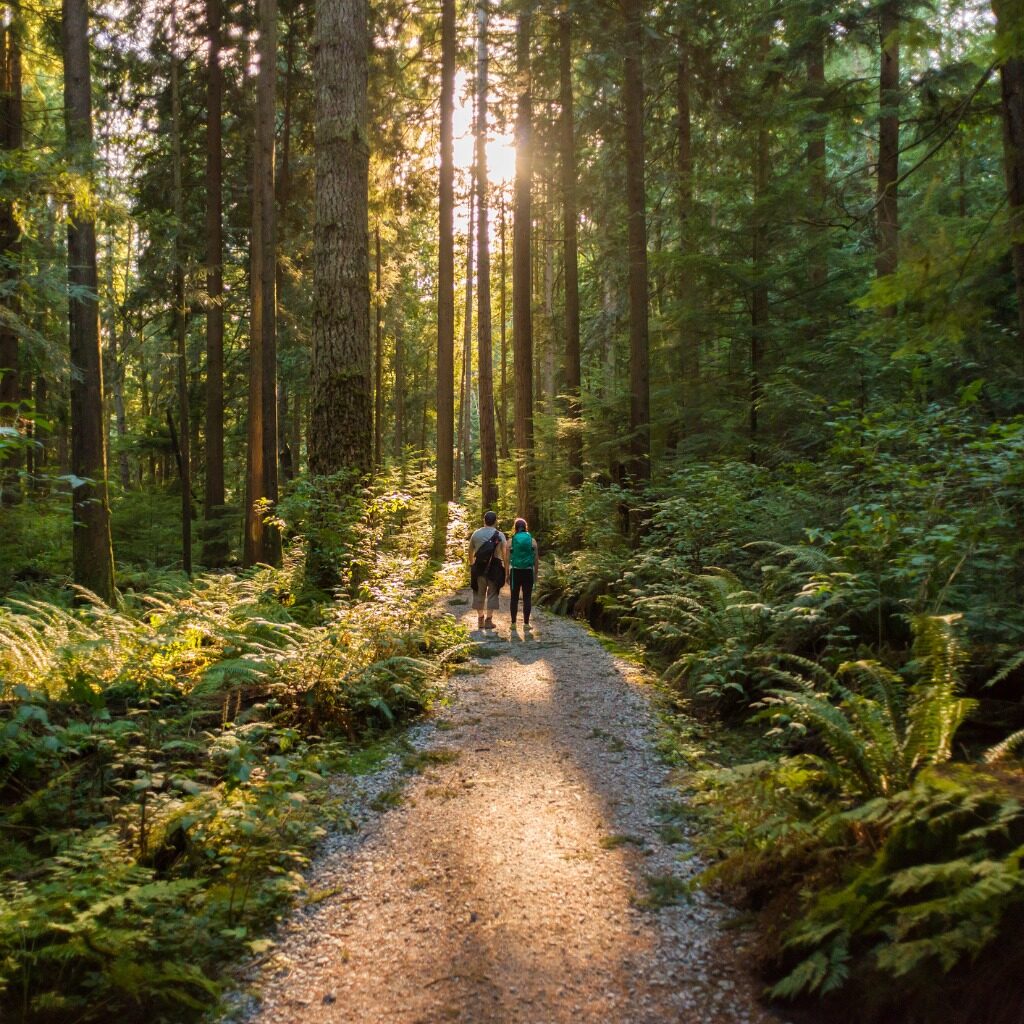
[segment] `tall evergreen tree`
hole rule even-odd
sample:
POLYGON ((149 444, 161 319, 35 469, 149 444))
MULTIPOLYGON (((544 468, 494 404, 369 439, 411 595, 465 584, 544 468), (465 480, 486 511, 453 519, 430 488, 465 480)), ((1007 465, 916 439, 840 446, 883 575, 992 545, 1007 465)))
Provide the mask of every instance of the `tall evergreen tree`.
MULTIPOLYGON (((11 3, 9 16, 0 25, 0 148, 12 154, 21 149, 23 137, 21 46, 19 38, 19 7, 11 3)), ((17 223, 13 196, 6 194, 0 197, 0 291, 12 317, 17 317, 19 308, 19 273, 20 229, 17 223)), ((19 342, 14 325, 5 318, 0 318, 0 424, 9 425, 16 421, 20 394, 19 342)), ((20 457, 14 450, 0 466, 0 506, 15 502, 21 494, 17 473, 20 457)))
MULTIPOLYGON (((73 570, 75 582, 111 605, 115 597, 105 441, 103 377, 99 334, 96 242, 95 225, 88 204, 73 209, 68 225, 69 338, 70 342, 71 454, 73 529, 73 570)), ((93 167, 93 131, 87 0, 63 0, 61 30, 64 77, 64 120, 69 159, 74 168, 91 179, 93 167)))
POLYGON ((277 49, 277 0, 257 0, 258 27, 256 101, 256 126, 253 165, 250 282, 251 299, 247 469, 244 558, 246 566, 258 563, 279 564, 281 556, 280 535, 276 528, 267 525, 261 503, 276 503, 278 497, 277 410, 276 210, 275 193, 275 109, 277 49))
POLYGON ((1019 3, 1008 0, 993 0, 993 8, 997 21, 997 45, 1000 52, 1001 99, 1005 168, 1010 219, 1012 254, 1018 306, 1018 340, 1024 357, 1024 14, 1019 3))
POLYGON ((582 432, 579 275, 578 268, 578 216, 576 196, 577 169, 576 165, 572 67, 572 43, 571 22, 568 13, 563 13, 558 20, 559 44, 560 152, 561 192, 563 219, 564 315, 565 344, 564 374, 570 424, 567 436, 567 455, 570 485, 578 487, 582 481, 582 432))
POLYGON ((372 426, 373 392, 371 377, 368 218, 367 202, 369 154, 366 138, 367 104, 368 12, 366 0, 318 0, 314 73, 316 93, 316 213, 314 231, 314 287, 312 341, 312 390, 309 435, 309 465, 312 475, 329 475, 348 468, 367 473, 372 466, 372 426))
POLYGON ((493 388, 493 371, 491 293, 490 283, 491 269, 489 240, 490 226, 489 217, 487 156, 489 68, 488 35, 488 0, 477 0, 477 65, 476 102, 477 112, 475 157, 477 208, 478 369, 482 503, 486 510, 496 505, 498 497, 497 475, 498 471, 493 388))
POLYGON ((533 131, 531 60, 530 54, 532 21, 531 9, 527 6, 518 13, 516 33, 516 153, 513 218, 512 288, 513 354, 515 383, 514 422, 517 497, 519 512, 533 522, 536 518, 533 485, 534 428, 533 423, 533 355, 532 284, 531 280, 533 131))
POLYGON ((434 554, 443 555, 447 523, 447 508, 454 495, 454 287, 454 237, 453 233, 454 193, 453 118, 456 57, 456 17, 454 0, 441 0, 441 63, 438 264, 436 435, 436 485, 434 554))
POLYGON ((643 4, 638 0, 622 0, 625 53, 623 99, 625 122, 626 183, 630 360, 630 475, 635 483, 648 479, 650 474, 650 403, 648 313, 648 280, 645 165, 643 52, 644 46, 643 4))
POLYGON ((222 153, 222 119, 224 76, 221 63, 222 0, 206 0, 207 67, 206 118, 205 223, 206 239, 206 380, 204 516, 207 525, 203 548, 203 563, 215 567, 223 564, 229 553, 223 529, 218 527, 225 503, 224 441, 224 333, 222 153))

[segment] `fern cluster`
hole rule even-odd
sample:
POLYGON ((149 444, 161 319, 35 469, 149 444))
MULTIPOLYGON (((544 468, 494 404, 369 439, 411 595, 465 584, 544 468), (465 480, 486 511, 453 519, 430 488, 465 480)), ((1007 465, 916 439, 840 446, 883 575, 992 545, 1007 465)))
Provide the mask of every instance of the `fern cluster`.
POLYGON ((327 820, 345 821, 325 779, 346 765, 352 746, 423 710, 436 690, 437 674, 464 648, 464 636, 438 602, 461 570, 459 565, 430 566, 423 556, 431 536, 417 527, 429 516, 429 499, 384 481, 366 490, 348 513, 348 558, 340 568, 339 599, 313 604, 303 595, 302 547, 294 545, 283 569, 201 575, 190 585, 168 577, 163 590, 126 592, 121 607, 112 609, 82 593, 75 607, 34 596, 11 597, 0 611, 0 1014, 26 1021, 136 1019, 194 1019, 216 998, 221 964, 264 946, 262 933, 303 889, 303 871, 327 820))

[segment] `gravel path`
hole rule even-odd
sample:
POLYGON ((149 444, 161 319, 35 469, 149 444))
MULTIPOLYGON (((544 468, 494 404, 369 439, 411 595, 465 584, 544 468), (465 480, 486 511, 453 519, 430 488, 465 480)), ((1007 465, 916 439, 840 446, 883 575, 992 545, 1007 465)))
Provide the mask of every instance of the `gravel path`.
MULTIPOLYGON (((658 812, 676 797, 653 745, 655 719, 638 670, 612 657, 577 624, 536 611, 533 634, 512 633, 503 611, 496 636, 472 633, 481 643, 475 667, 452 678, 452 704, 412 733, 427 768, 407 783, 400 805, 379 815, 367 808, 393 792, 400 770, 395 763, 360 783, 364 825, 356 836, 335 835, 311 874, 311 890, 335 894, 299 912, 287 923, 274 956, 251 979, 261 992, 261 1005, 248 1019, 259 1024, 494 1022, 635 1024, 657 1022, 764 1024, 775 1019, 757 1005, 741 932, 722 930, 726 912, 701 893, 672 905, 650 908, 651 896, 675 890, 696 868, 684 845, 670 845, 658 812)), ((476 627, 465 596, 452 600, 452 611, 476 627)))

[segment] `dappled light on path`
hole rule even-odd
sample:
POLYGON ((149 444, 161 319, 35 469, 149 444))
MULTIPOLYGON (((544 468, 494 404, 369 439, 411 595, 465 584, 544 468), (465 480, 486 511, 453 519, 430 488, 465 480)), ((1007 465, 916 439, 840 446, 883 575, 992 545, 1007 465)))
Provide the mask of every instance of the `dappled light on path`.
POLYGON ((627 670, 575 624, 540 615, 536 634, 510 637, 507 622, 480 643, 478 663, 455 679, 455 701, 420 738, 428 768, 408 784, 402 803, 324 859, 312 884, 338 892, 296 918, 266 975, 265 1004, 257 1021, 560 1022, 760 1021, 769 1019, 753 1000, 752 985, 737 964, 737 934, 722 942, 722 914, 701 895, 666 906, 647 906, 656 890, 679 896, 692 864, 658 836, 659 810, 673 798, 653 747, 649 704, 627 670))

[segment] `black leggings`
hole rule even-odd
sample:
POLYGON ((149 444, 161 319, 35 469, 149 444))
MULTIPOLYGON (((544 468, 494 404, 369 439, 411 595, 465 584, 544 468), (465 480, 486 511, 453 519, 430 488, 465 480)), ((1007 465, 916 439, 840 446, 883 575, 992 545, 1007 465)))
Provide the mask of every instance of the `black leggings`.
POLYGON ((512 568, 510 572, 511 595, 510 604, 511 621, 515 622, 519 604, 520 590, 522 593, 524 624, 529 624, 532 604, 532 592, 534 581, 534 572, 532 568, 526 569, 512 568))

